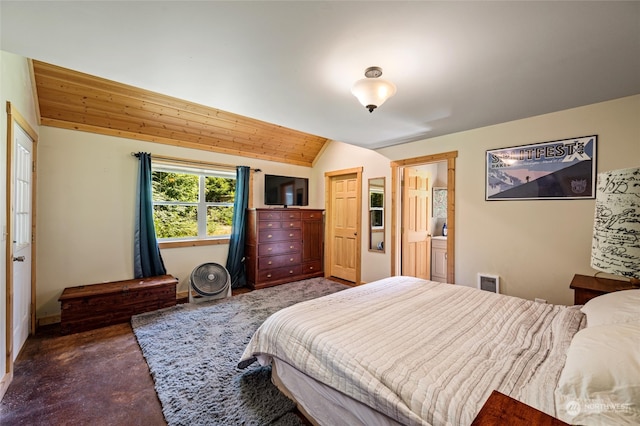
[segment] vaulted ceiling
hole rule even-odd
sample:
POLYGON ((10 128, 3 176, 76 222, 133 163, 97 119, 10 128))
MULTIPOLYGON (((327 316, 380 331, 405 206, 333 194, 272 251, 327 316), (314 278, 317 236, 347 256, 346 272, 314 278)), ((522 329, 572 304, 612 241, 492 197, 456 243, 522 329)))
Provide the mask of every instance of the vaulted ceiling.
MULTIPOLYGON (((107 123, 130 137, 137 135, 213 150, 232 150, 255 156, 271 156, 274 160, 307 164, 327 139, 375 149, 572 108, 640 93, 640 2, 606 1, 138 1, 25 1, 0 0, 0 48, 4 51, 112 81, 82 78, 96 84, 82 104, 77 95, 65 94, 73 110, 53 112, 54 106, 43 101, 43 111, 59 124, 64 120, 95 129, 107 123), (383 68, 383 77, 397 84, 397 94, 370 114, 349 91, 370 65, 383 68)), ((514 135, 514 144, 532 142, 524 135, 514 135)), ((74 78, 70 73, 58 72, 57 78, 74 78)), ((54 90, 49 76, 46 91, 54 90)), ((73 90, 89 90, 81 84, 73 90)), ((58 87, 58 96, 67 89, 58 87)))
POLYGON ((86 131, 204 150, 238 155, 305 166, 311 166, 314 159, 321 150, 327 139, 208 107, 37 61, 32 61, 42 125, 86 131))

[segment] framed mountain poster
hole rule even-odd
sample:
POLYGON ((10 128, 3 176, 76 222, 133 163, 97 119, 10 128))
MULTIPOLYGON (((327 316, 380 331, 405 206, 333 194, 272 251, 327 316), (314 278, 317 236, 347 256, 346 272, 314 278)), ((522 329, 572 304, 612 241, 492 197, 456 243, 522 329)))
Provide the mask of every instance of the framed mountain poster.
POLYGON ((595 199, 596 157, 597 135, 587 136, 486 151, 485 201, 504 200, 576 199, 595 199))

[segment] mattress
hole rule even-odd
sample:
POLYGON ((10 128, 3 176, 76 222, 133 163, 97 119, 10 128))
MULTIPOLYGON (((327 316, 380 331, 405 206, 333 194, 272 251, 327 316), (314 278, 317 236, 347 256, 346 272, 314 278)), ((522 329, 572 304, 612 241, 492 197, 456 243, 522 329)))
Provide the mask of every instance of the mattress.
POLYGON ((315 380, 282 361, 276 358, 271 358, 272 370, 272 381, 283 393, 296 402, 299 409, 314 425, 326 425, 337 426, 341 425, 356 426, 403 426, 398 422, 362 403, 326 385, 315 380))

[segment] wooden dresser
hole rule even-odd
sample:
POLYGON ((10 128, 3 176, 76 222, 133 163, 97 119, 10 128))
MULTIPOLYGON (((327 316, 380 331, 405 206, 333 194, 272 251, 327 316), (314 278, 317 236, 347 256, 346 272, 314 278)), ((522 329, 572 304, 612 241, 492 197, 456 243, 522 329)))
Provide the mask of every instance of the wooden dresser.
POLYGON ((310 209, 273 208, 275 209, 249 209, 247 219, 245 257, 248 285, 255 289, 263 288, 308 278, 324 276, 323 264, 324 210, 310 209))
POLYGON ((153 277, 79 286, 65 288, 59 299, 61 303, 61 330, 62 334, 74 333, 130 321, 132 315, 176 305, 176 291, 177 279, 170 275, 153 277))

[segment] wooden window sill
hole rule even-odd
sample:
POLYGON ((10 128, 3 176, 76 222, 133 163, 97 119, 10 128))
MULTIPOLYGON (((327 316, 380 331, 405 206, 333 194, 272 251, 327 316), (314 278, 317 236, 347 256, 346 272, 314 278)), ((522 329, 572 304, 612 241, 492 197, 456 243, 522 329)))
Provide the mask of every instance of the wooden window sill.
POLYGON ((230 240, 229 238, 225 238, 221 239, 194 240, 172 241, 159 242, 160 249, 171 248, 191 247, 202 246, 214 245, 229 244, 230 240))

